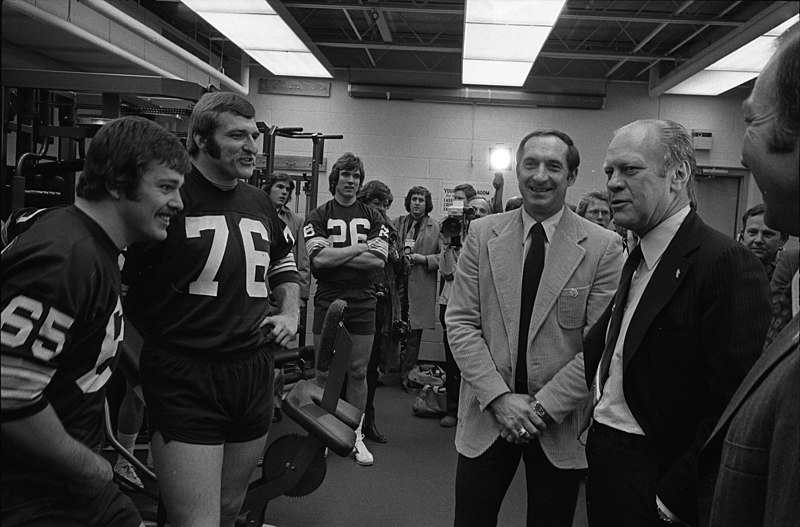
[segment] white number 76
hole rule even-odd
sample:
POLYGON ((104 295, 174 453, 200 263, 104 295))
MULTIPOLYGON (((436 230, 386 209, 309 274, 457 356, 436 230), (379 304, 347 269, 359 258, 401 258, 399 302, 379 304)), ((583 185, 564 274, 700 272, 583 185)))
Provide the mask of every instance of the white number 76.
MULTIPOLYGON (((195 238, 200 236, 202 231, 212 230, 213 236, 210 251, 203 269, 195 281, 189 283, 189 294, 217 297, 219 282, 215 279, 222 264, 228 241, 229 232, 225 217, 221 215, 216 216, 186 217, 186 238, 195 238)), ((268 297, 268 291, 265 281, 256 281, 257 267, 264 268, 263 275, 265 278, 270 261, 269 254, 265 251, 260 251, 255 248, 253 234, 258 234, 265 241, 270 240, 265 225, 257 220, 242 217, 238 225, 244 248, 246 272, 246 291, 249 297, 268 297)))

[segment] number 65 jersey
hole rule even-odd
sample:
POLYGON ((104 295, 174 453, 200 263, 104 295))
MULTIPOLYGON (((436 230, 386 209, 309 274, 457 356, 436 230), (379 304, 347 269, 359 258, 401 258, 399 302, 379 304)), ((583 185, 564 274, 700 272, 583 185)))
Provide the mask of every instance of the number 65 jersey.
POLYGON ((268 195, 255 187, 239 182, 233 189, 225 190, 216 187, 195 168, 186 177, 181 192, 184 208, 169 224, 166 241, 129 248, 122 280, 130 286, 124 304, 125 313, 149 343, 159 348, 190 354, 199 350, 205 353, 222 353, 257 350, 265 340, 259 325, 267 314, 270 292, 281 283, 300 281, 291 250, 293 242, 291 234, 279 218, 268 195))
MULTIPOLYGON (((104 388, 115 366, 118 344, 124 334, 120 298, 119 250, 101 227, 75 206, 63 208, 43 211, 36 222, 12 241, 2 252, 2 416, 4 422, 34 415, 50 403, 69 434, 89 447, 98 446, 102 439, 102 415, 104 388)), ((24 214, 17 219, 33 218, 34 214, 24 214)))

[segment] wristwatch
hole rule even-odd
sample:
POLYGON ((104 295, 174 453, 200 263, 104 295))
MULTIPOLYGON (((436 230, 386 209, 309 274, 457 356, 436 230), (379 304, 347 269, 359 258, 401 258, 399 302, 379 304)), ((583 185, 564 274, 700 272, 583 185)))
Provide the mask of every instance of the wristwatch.
POLYGON ((657 513, 662 523, 672 525, 679 525, 679 522, 677 522, 668 517, 664 511, 659 507, 657 507, 657 513))
POLYGON ((549 415, 538 399, 534 399, 532 407, 537 416, 548 425, 554 423, 554 419, 549 415))

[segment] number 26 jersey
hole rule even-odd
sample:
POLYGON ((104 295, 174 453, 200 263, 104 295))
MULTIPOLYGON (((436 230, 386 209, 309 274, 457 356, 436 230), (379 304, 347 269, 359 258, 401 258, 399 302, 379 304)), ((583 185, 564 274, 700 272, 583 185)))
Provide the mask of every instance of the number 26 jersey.
MULTIPOLYGON (((321 250, 328 247, 339 248, 352 246, 361 243, 367 243, 370 252, 385 262, 387 258, 389 232, 380 214, 359 201, 347 206, 341 204, 334 198, 308 213, 303 233, 310 261, 321 250)), ((375 289, 370 272, 345 265, 335 267, 311 269, 317 280, 316 300, 331 302, 338 298, 343 298, 353 305, 374 303, 375 289)))

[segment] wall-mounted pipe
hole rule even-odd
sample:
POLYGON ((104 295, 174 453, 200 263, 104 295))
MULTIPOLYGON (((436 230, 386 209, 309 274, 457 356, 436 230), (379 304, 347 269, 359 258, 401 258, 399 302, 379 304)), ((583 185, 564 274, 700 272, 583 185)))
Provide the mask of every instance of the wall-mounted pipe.
POLYGON ((249 68, 243 63, 242 68, 242 84, 238 83, 199 58, 180 47, 151 28, 102 0, 78 0, 83 4, 97 12, 102 14, 129 30, 151 42, 184 61, 238 93, 245 96, 249 95, 249 68), (244 75, 247 70, 248 76, 244 75))
POLYGON ((127 51, 77 26, 23 0, 4 0, 3 5, 23 13, 32 18, 46 23, 63 30, 121 58, 129 61, 159 76, 171 79, 182 80, 179 76, 152 64, 138 56, 127 51))

